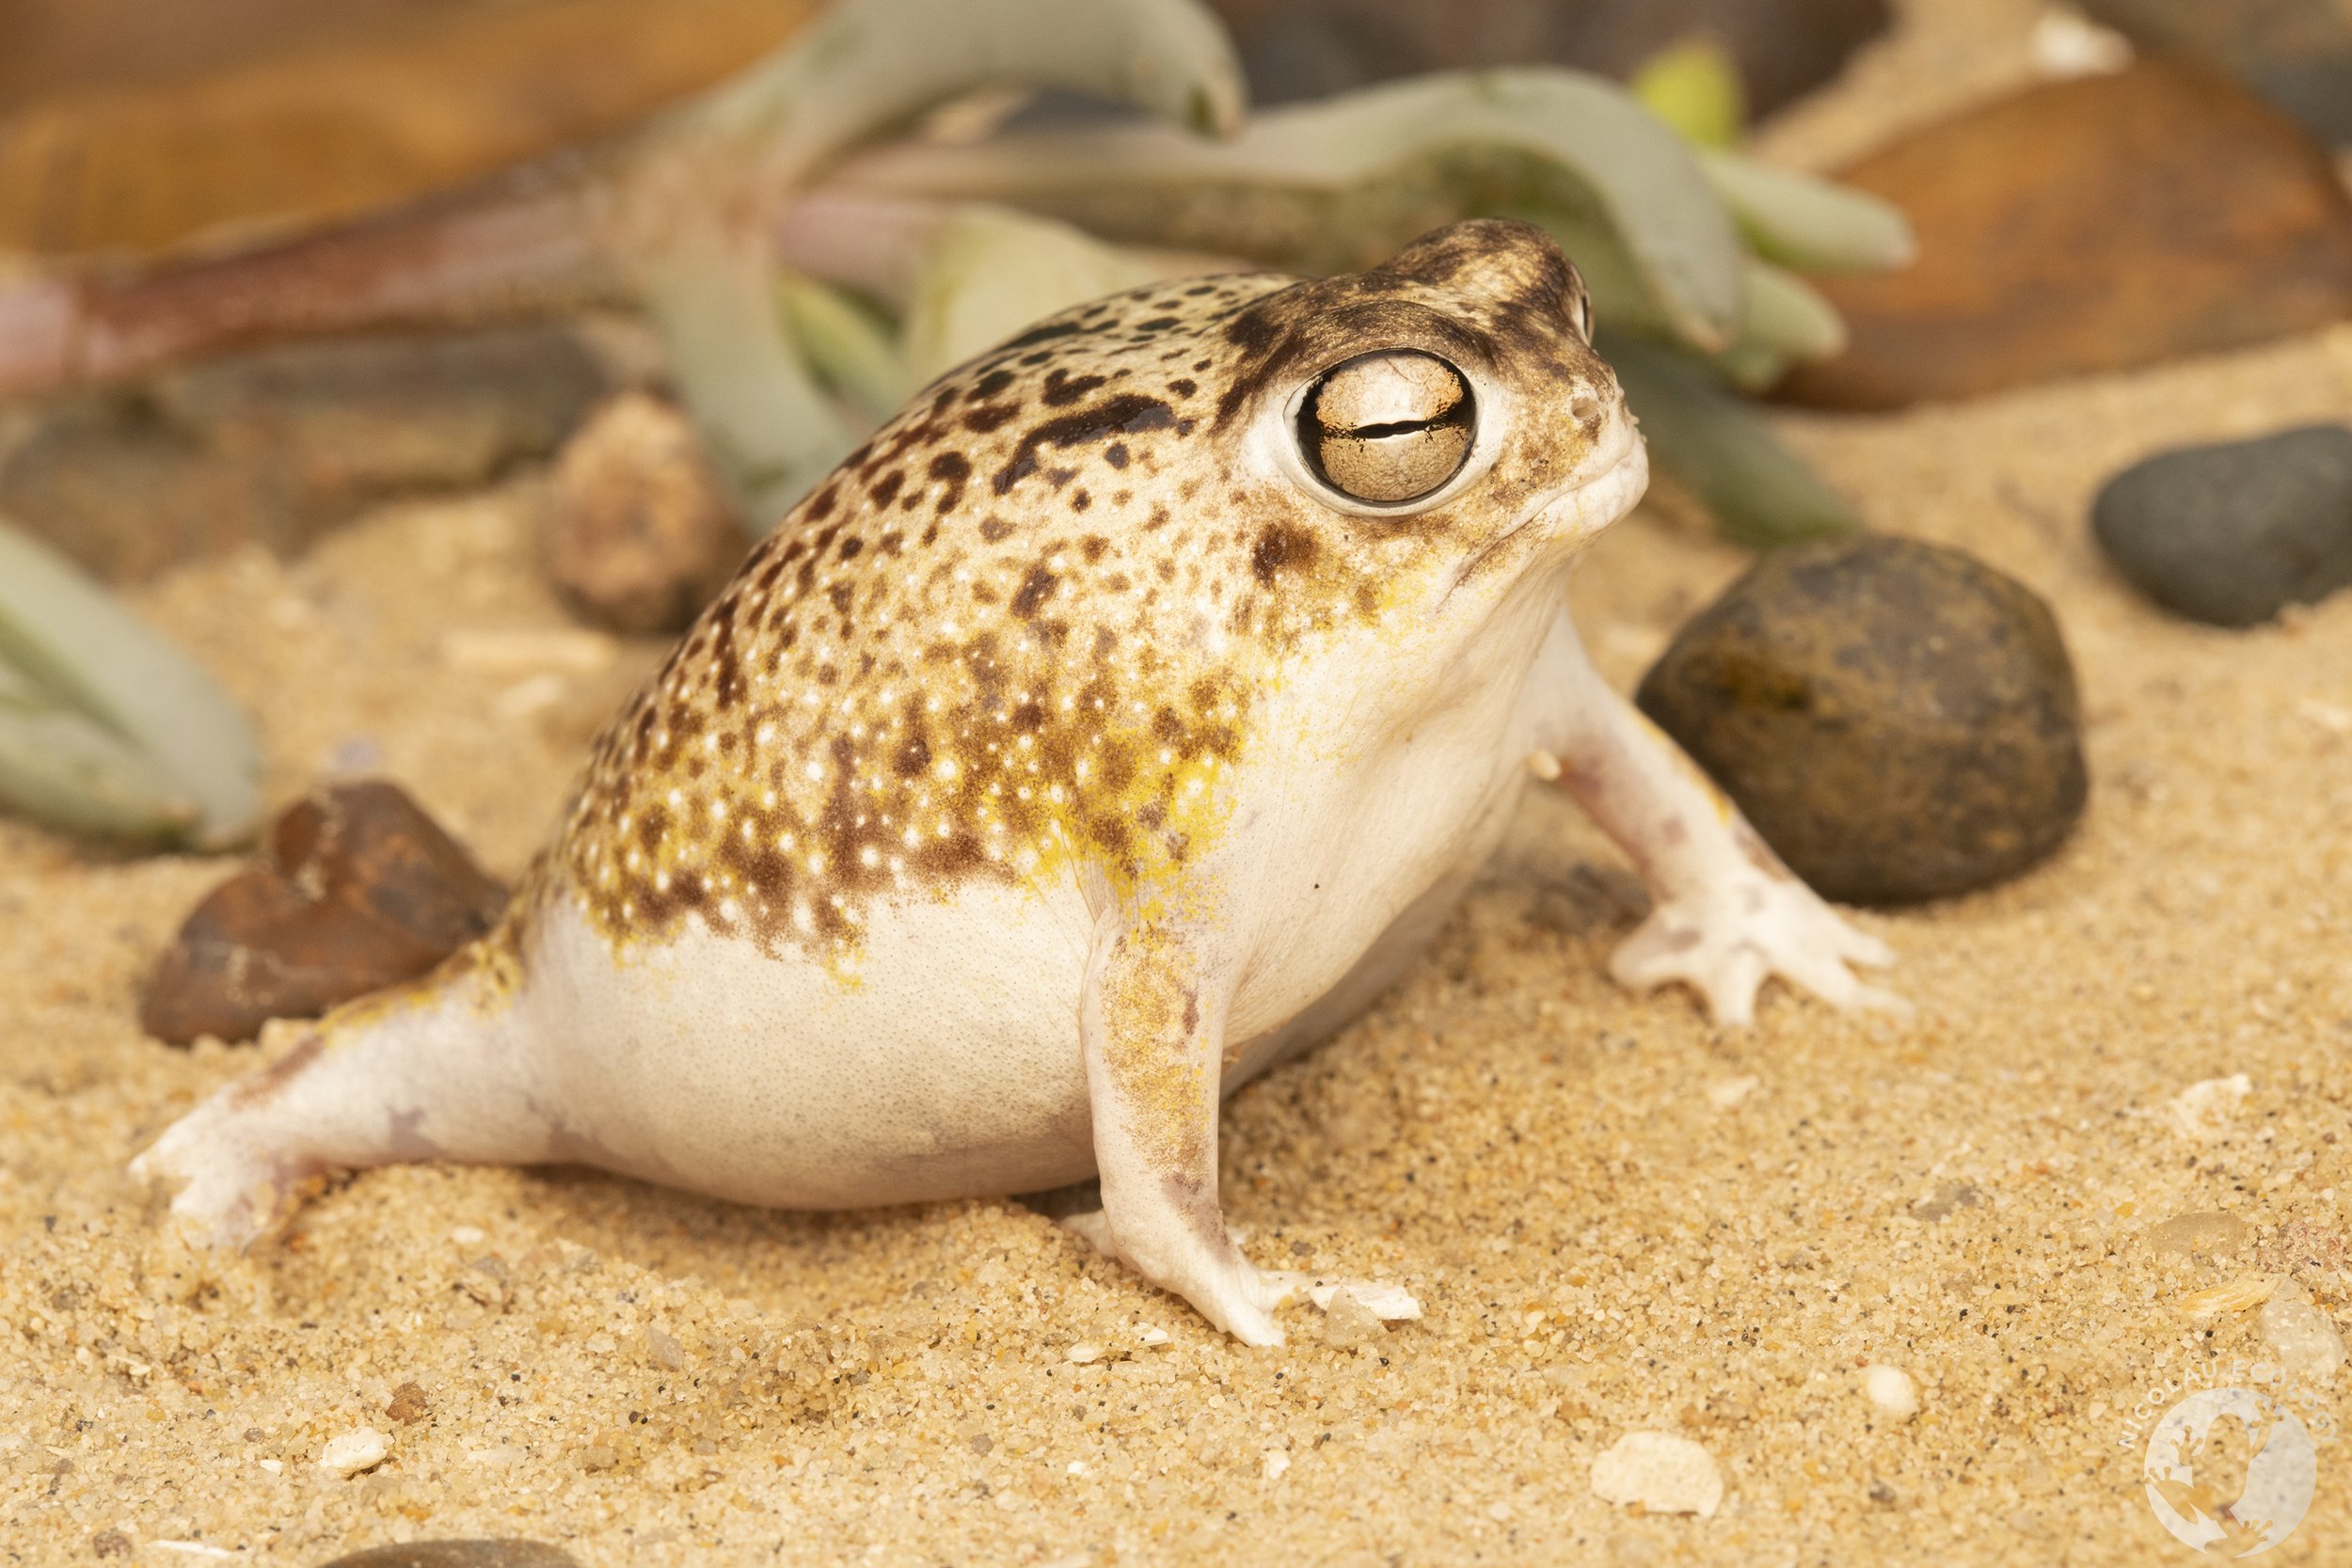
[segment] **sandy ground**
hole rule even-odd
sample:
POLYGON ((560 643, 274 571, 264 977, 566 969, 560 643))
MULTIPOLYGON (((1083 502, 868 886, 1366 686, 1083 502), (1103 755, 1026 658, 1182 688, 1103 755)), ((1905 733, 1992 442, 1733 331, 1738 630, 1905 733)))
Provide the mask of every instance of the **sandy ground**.
MULTIPOLYGON (((383 1540, 510 1533, 562 1543, 587 1563, 1224 1561, 2150 1564, 2187 1557, 2153 1521, 2132 1421, 2149 1386, 2267 1354, 2254 1311, 2189 1316, 2188 1294, 2259 1269, 2345 1314, 2352 994, 2352 594, 2268 629, 2225 634, 2170 623, 2122 590, 2087 543, 2084 508, 2100 477, 2154 444, 2352 416, 2352 329, 2239 355, 1891 419, 1794 421, 1794 435, 1885 529, 1965 546, 2052 598, 2080 665, 2096 787, 2085 829, 2050 864, 1994 893, 1864 922, 1896 945, 1914 1018, 1845 1017, 1775 989, 1751 1032, 1713 1030, 1687 994, 1624 995, 1601 970, 1643 902, 1624 862, 1565 803, 1538 800, 1437 951, 1370 1018, 1235 1099, 1224 1124, 1225 1202, 1261 1257, 1403 1280, 1429 1313, 1366 1344, 1336 1344, 1302 1311, 1286 1350, 1245 1351, 1017 1204, 983 1202, 827 1217, 754 1212, 587 1173, 404 1167, 337 1182, 281 1244, 227 1263, 193 1296, 158 1265, 152 1209, 121 1165, 181 1108, 257 1059, 251 1051, 163 1049, 133 1022, 142 971, 226 862, 111 859, 0 822, 0 1559, 312 1563, 383 1540), (1627 1431, 1680 1432, 1714 1455, 1728 1493, 1712 1518, 1645 1515, 1593 1494, 1593 1459, 1627 1431), (2242 1217, 2252 1240, 2231 1260, 2161 1253, 2145 1233, 2166 1218, 2216 1210, 2242 1217), (2165 1108, 2189 1084, 2241 1073, 2251 1091, 2210 1143, 2185 1136, 2165 1108), (392 1435, 387 1462, 347 1481, 318 1468, 327 1439, 367 1425, 392 1435), (1922 1390, 1916 1419, 1890 1421, 1861 1392, 1869 1362, 1903 1367, 1922 1390)), ((591 728, 656 651, 571 634, 532 569, 532 483, 382 515, 291 566, 250 556, 181 573, 139 599, 262 719, 275 799, 340 770, 389 773, 509 875, 548 829, 591 728)), ((2021 76, 2030 7, 1936 4, 1774 140, 1809 162, 2021 76)), ((1603 540, 1579 587, 1580 617, 1609 674, 1627 685, 1740 560, 1661 507, 1603 540)), ((2352 1561, 2352 1437, 2321 1444, 2316 1502, 2277 1563, 2352 1561)), ((2352 1418, 2342 1374, 2300 1390, 2306 1415, 2352 1418)))

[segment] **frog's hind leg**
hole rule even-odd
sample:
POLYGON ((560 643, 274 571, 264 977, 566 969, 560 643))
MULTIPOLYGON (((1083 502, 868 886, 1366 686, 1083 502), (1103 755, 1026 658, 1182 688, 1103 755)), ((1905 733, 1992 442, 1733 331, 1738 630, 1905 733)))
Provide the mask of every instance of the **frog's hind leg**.
POLYGON ((271 1066, 227 1085, 171 1126, 132 1164, 133 1175, 178 1185, 171 1210, 206 1243, 240 1247, 289 1218, 313 1179, 330 1170, 438 1159, 475 1163, 531 1163, 557 1157, 560 1134, 533 1081, 526 1010, 504 977, 462 957, 431 976, 339 1007, 305 1030, 298 1043, 271 1066))

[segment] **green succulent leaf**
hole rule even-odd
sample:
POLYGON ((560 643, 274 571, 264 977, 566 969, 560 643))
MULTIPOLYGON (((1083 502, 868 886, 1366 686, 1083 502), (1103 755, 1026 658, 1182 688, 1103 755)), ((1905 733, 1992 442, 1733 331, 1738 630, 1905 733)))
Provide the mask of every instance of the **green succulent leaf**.
POLYGON ((1911 225, 1899 208, 1878 198, 1796 171, 1772 166, 1734 153, 1710 150, 1700 152, 1701 166, 1759 256, 1801 272, 1824 273, 1887 270, 1907 264, 1916 253, 1911 225))
POLYGON ((1725 538, 1756 548, 1853 531, 1863 525, 1857 511, 1781 443, 1753 405, 1723 388, 1705 365, 1672 348, 1620 334, 1603 334, 1599 351, 1613 367, 1658 466, 1707 507, 1725 538))
POLYGON ((1121 244, 1243 256, 1304 273, 1331 273, 1375 265, 1419 233, 1465 216, 1534 210, 1613 238, 1651 313, 1677 339, 1716 351, 1737 339, 1745 295, 1740 235, 1691 148, 1617 86, 1581 72, 1541 69, 1436 75, 1256 115, 1237 137, 1214 144, 1148 124, 1018 134, 968 147, 906 145, 875 150, 843 166, 838 188, 883 196, 994 201, 1042 214, 1121 244))
POLYGON ((716 470, 753 531, 765 534, 856 442, 851 429, 823 392, 800 348, 785 332, 773 293, 773 274, 765 245, 709 238, 641 261, 639 285, 649 314, 663 338, 683 401, 697 425, 716 470))
POLYGON ((132 616, 77 567, 24 533, 0 523, 0 801, 60 829, 146 843, 217 850, 248 841, 260 821, 258 747, 249 723, 208 675, 132 616))
POLYGON ((903 350, 910 382, 919 386, 1053 313, 1097 297, 1151 282, 1162 275, 1153 265, 1068 225, 1005 208, 975 204, 961 208, 935 232, 919 267, 904 323, 903 350))
POLYGON ((823 383, 849 398, 866 423, 879 423, 898 409, 912 390, 890 325, 875 310, 847 292, 792 272, 778 277, 775 289, 787 331, 823 383))
POLYGON ((1692 36, 1659 52, 1639 68, 1628 85, 1632 93, 1654 114, 1693 144, 1703 147, 1730 147, 1740 138, 1746 117, 1746 94, 1734 59, 1719 41, 1704 34, 1692 36))
POLYGON ((655 123, 642 143, 648 157, 712 135, 747 138, 764 173, 795 184, 816 164, 942 103, 991 87, 1058 87, 1123 103, 1199 134, 1230 135, 1247 110, 1247 89, 1230 39, 1214 13, 1194 0, 840 0, 770 56, 655 123))
POLYGON ((815 168, 862 141, 943 102, 992 85, 1050 85, 1084 90, 1166 116, 1196 131, 1226 132, 1238 123, 1247 102, 1238 65, 1220 24, 1194 0, 843 0, 766 60, 651 124, 624 153, 601 238, 645 305, 670 353, 681 392, 744 516, 765 532, 854 444, 854 436, 778 317, 765 226, 815 168))
POLYGON ((1729 382, 1746 391, 1761 391, 1777 382, 1795 362, 1836 355, 1847 343, 1845 325, 1833 305, 1804 280, 1772 264, 1751 259, 1747 268, 1748 303, 1744 329, 1738 342, 1710 360, 1729 382))

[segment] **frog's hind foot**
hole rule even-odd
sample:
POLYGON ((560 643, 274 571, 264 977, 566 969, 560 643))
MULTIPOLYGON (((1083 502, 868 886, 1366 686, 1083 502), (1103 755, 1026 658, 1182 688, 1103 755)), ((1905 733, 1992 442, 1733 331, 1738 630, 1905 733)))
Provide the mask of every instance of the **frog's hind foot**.
POLYGON ((303 1071, 321 1048, 318 1034, 310 1032, 274 1066, 231 1084, 180 1118, 130 1164, 134 1179, 176 1188, 169 1212, 190 1243, 240 1249, 278 1228, 318 1183, 326 1166, 252 1111, 254 1101, 267 1096, 270 1085, 303 1071))
MULTIPOLYGON (((1240 1269, 1232 1282, 1258 1314, 1266 1314, 1303 1300, 1320 1310, 1328 1310, 1343 1291, 1375 1317, 1386 1321, 1416 1321, 1423 1315, 1417 1299, 1392 1282, 1355 1280, 1318 1274, 1259 1269, 1239 1257, 1243 1236, 1230 1227, 1228 1233, 1240 1269)), ((1052 1217, 1106 1256, 1120 1257, 1103 1210, 1098 1207, 1062 1212, 1052 1217)), ((1279 1330, 1272 1342, 1279 1342, 1279 1330)))
POLYGON ((528 1078, 516 1011, 505 998, 488 1006, 462 982, 445 990, 429 982, 346 1006, 301 1030, 298 1040, 270 1066, 225 1085, 173 1124, 130 1165, 133 1176, 176 1187, 170 1212, 191 1242, 240 1248, 281 1227, 328 1171, 432 1159, 519 1164, 549 1159, 556 1135, 528 1078))

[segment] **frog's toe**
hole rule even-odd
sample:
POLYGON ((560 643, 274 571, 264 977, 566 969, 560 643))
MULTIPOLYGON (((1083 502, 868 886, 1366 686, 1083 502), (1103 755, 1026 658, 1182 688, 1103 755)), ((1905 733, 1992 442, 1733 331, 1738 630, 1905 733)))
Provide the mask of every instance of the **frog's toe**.
POLYGON ((208 1104, 183 1117, 130 1164, 130 1174, 137 1180, 176 1189, 169 1209, 179 1229, 194 1243, 239 1250, 278 1227, 298 1204, 302 1189, 319 1174, 317 1164, 260 1147, 244 1137, 208 1104))
POLYGON ((1718 1023, 1739 1027, 1753 1022, 1756 995, 1768 978, 1776 974, 1836 1006, 1906 1010, 1900 997, 1860 981, 1848 966, 1884 967, 1895 956, 1883 940, 1855 928, 1800 881, 1760 878, 1755 881, 1662 904, 1617 950, 1611 961, 1612 975, 1633 990, 1679 981, 1699 990, 1718 1023))

